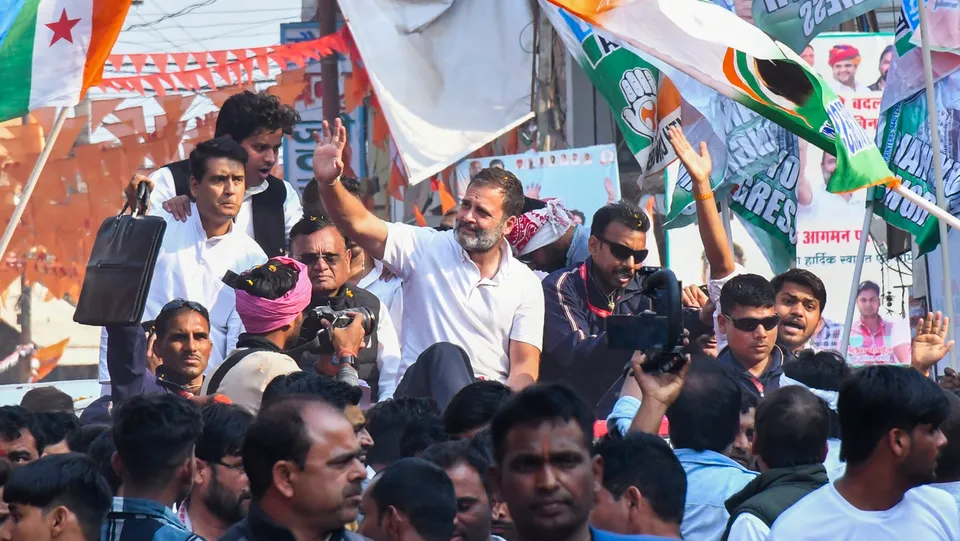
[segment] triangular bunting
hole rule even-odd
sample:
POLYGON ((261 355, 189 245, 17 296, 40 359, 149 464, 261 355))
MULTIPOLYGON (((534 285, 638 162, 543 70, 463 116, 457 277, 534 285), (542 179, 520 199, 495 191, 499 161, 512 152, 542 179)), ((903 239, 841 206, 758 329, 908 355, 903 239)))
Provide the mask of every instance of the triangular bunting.
POLYGON ((142 77, 143 81, 150 85, 150 86, 157 95, 161 96, 165 96, 167 92, 158 74, 150 74, 142 77))
POLYGON ((415 205, 414 208, 414 213, 416 224, 420 227, 427 227, 428 225, 426 220, 419 207, 415 205))
POLYGON ((189 71, 185 71, 175 74, 176 77, 187 90, 194 91, 198 91, 200 90, 197 78, 197 72, 193 70, 189 71))
POLYGON ((247 56, 247 49, 234 49, 229 51, 229 52, 235 56, 237 61, 241 61, 246 60, 247 56))
POLYGON ((116 98, 112 99, 91 101, 91 132, 96 131, 100 126, 104 118, 108 115, 112 114, 117 107, 124 101, 124 98, 116 98))
POLYGON ((159 73, 167 73, 168 69, 168 55, 165 53, 151 53, 151 58, 158 69, 159 73))
POLYGON ((262 75, 266 77, 270 75, 269 60, 267 48, 258 48, 252 50, 258 67, 262 75))
POLYGON ((217 73, 224 82, 226 86, 231 86, 234 84, 231 78, 231 74, 229 66, 220 64, 213 67, 213 71, 217 73))
POLYGON ((176 64, 180 72, 185 72, 188 70, 190 53, 171 53, 170 56, 176 64))
POLYGON ((199 70, 195 70, 198 77, 203 79, 208 85, 210 90, 216 90, 217 86, 211 70, 207 68, 204 68, 199 70))
POLYGON ((215 64, 218 66, 222 66, 228 63, 227 55, 227 51, 223 50, 224 51, 209 51, 210 56, 214 59, 215 64))
POLYGON ((134 91, 142 95, 146 95, 146 91, 143 85, 143 80, 139 77, 131 77, 126 79, 134 91))
POLYGON ((124 55, 109 55, 107 61, 114 67, 115 71, 120 72, 123 65, 123 61, 124 55))
POLYGON ((193 59, 197 62, 200 69, 206 69, 208 66, 208 52, 197 52, 192 54, 193 59))
POLYGON ((148 55, 144 54, 134 54, 130 55, 127 55, 136 71, 137 75, 141 74, 146 64, 148 55))
POLYGON ((144 112, 142 106, 137 106, 114 111, 112 115, 124 122, 129 123, 136 132, 141 133, 146 132, 144 112))
POLYGON ((238 85, 244 83, 242 66, 240 62, 231 62, 227 66, 231 74, 236 77, 236 82, 238 85))
POLYGON ((242 65, 246 74, 248 82, 254 82, 254 66, 256 59, 254 58, 250 58, 243 61, 242 65))

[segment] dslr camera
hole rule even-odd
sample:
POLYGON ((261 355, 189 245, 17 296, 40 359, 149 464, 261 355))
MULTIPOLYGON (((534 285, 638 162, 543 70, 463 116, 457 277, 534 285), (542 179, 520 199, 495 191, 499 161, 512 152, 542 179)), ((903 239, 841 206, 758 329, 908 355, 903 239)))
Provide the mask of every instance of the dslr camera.
POLYGON ((355 317, 360 317, 365 336, 369 336, 373 333, 377 326, 376 317, 370 310, 365 307, 359 307, 346 310, 335 310, 328 306, 318 306, 307 312, 305 319, 319 326, 320 330, 324 329, 322 321, 328 322, 333 329, 341 328, 345 328, 352 324, 355 317))
MULTIPOLYGON (((643 371, 651 373, 660 373, 678 369, 686 362, 682 351, 684 338, 683 313, 680 283, 670 269, 655 267, 644 267, 639 272, 642 277, 642 293, 651 300, 651 307, 636 315, 612 315, 605 318, 605 333, 607 346, 612 349, 641 351, 647 354, 647 359, 643 366, 643 371)), ((626 370, 630 368, 629 361, 626 370)))

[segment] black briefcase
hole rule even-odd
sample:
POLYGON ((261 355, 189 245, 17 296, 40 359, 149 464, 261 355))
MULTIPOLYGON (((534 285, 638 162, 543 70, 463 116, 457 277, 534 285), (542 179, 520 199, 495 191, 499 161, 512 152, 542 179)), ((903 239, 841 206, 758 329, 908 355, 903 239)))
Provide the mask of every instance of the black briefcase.
POLYGON ((138 325, 142 318, 156 262, 166 227, 164 218, 145 215, 149 193, 145 183, 138 185, 138 208, 126 214, 129 207, 126 203, 118 216, 105 219, 98 231, 87 267, 74 319, 78 323, 97 326, 118 325, 138 325))

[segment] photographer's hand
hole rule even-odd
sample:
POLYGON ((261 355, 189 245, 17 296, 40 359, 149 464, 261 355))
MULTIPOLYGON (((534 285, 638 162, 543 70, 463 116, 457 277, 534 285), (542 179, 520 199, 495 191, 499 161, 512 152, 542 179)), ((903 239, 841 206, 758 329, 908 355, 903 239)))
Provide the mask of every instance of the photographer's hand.
POLYGON ((683 381, 690 364, 690 355, 684 355, 685 361, 679 370, 656 374, 651 374, 643 371, 642 366, 647 360, 648 356, 641 352, 635 352, 632 361, 632 367, 633 375, 642 392, 641 406, 630 427, 630 432, 642 432, 657 435, 659 430, 662 419, 670 405, 677 399, 682 388, 683 381))
POLYGON ((365 333, 362 325, 362 316, 353 312, 353 321, 346 328, 335 328, 331 329, 331 340, 337 357, 350 356, 356 357, 360 351, 364 346, 365 333))

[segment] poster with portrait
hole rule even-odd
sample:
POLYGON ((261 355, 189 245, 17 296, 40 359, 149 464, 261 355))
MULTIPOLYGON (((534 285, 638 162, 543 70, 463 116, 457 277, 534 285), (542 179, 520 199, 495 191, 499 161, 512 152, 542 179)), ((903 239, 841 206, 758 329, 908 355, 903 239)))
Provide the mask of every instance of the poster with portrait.
POLYGON ((537 199, 558 198, 572 212, 577 220, 588 226, 594 213, 603 206, 619 200, 621 196, 615 145, 599 145, 586 147, 537 153, 533 152, 522 154, 463 160, 456 167, 456 200, 461 200, 473 175, 487 167, 499 167, 514 173, 521 182, 526 196, 537 199))

